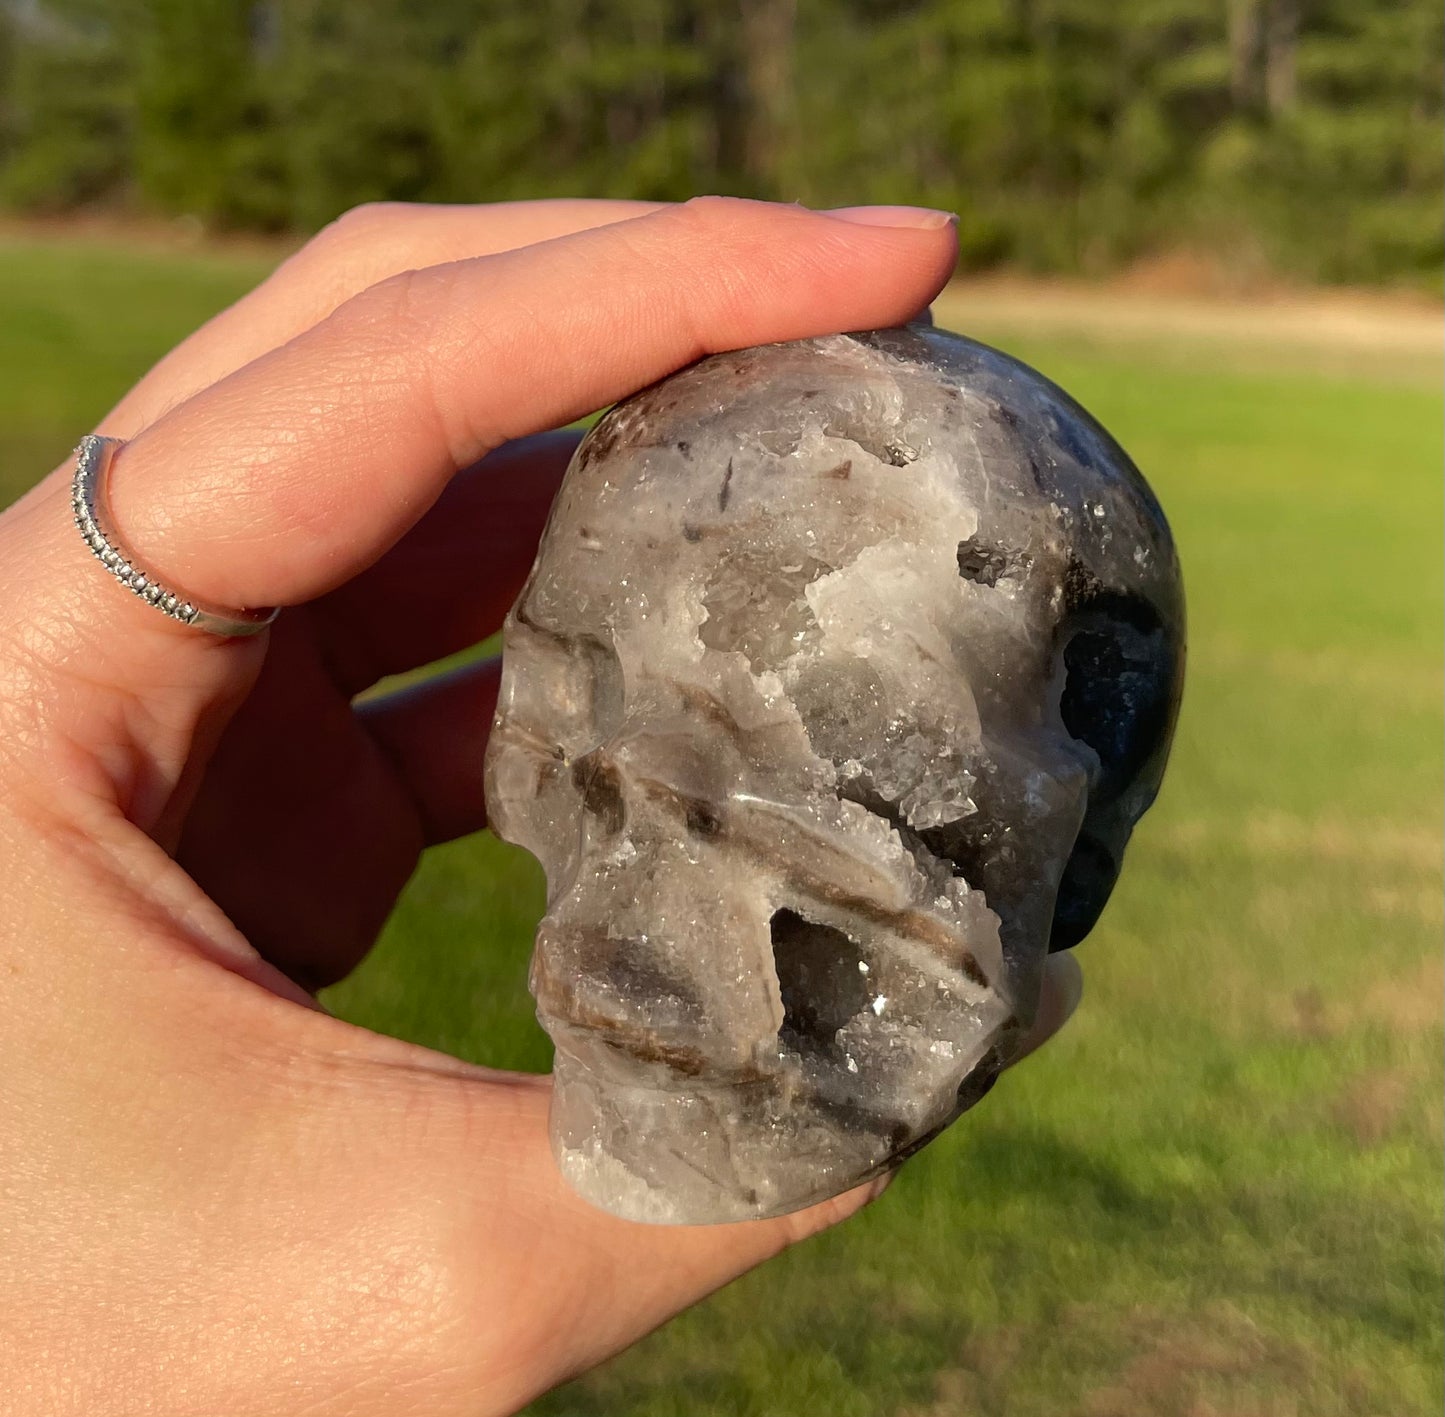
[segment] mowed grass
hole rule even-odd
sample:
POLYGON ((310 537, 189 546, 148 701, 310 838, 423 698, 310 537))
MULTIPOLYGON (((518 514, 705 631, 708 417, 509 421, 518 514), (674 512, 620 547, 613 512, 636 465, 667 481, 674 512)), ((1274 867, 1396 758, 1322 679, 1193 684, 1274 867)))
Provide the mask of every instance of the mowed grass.
MULTIPOLYGON (((1077 1019, 1050 1048, 1006 1079, 977 1111, 910 1163, 888 1195, 865 1215, 729 1289, 600 1371, 536 1404, 537 1413, 731 1417, 1054 1417, 1403 1417, 1441 1409, 1441 399, 1434 388, 1360 368, 1350 375, 1219 347, 1168 350, 1012 332, 996 313, 984 336, 1024 356, 1066 385, 1114 430, 1150 476, 1177 529, 1191 598, 1191 668, 1176 752, 1161 801, 1140 830, 1113 905, 1081 951, 1088 991, 1077 1019)), ((0 477, 8 495, 53 464, 147 362, 260 274, 261 261, 11 242, 0 246, 0 477)), ((370 960, 329 1001, 356 1021, 499 1066, 542 1069, 549 1055, 525 994, 525 963, 543 894, 532 862, 484 835, 430 854, 370 960)))

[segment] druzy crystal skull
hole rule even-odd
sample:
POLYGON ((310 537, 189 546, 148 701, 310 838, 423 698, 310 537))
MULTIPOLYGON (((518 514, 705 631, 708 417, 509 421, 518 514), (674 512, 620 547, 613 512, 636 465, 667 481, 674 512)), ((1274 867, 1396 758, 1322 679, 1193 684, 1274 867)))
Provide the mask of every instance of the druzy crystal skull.
POLYGON ((614 408, 583 441, 567 474, 530 579, 506 624, 503 684, 487 770, 494 828, 543 862, 549 889, 530 976, 541 1019, 556 1044, 552 1140, 566 1179, 594 1203, 629 1218, 691 1223, 774 1215, 844 1190, 914 1151, 984 1093, 1032 1020, 1045 953, 1078 942, 1112 890, 1129 832, 1158 791, 1183 678, 1183 600, 1177 560, 1161 508, 1110 435, 1060 390, 1020 362, 957 335, 911 327, 757 348, 708 358, 614 408))

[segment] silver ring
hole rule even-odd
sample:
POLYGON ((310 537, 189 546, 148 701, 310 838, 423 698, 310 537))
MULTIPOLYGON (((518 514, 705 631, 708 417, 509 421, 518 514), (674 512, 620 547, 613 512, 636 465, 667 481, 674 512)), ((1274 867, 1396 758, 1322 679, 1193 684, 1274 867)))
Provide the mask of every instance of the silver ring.
POLYGON ((279 609, 225 609, 209 606, 181 592, 168 588, 121 549, 109 516, 106 481, 110 466, 125 440, 88 434, 77 447, 72 492, 73 518, 91 552, 120 583, 138 597, 176 621, 223 637, 253 636, 274 621, 279 609))

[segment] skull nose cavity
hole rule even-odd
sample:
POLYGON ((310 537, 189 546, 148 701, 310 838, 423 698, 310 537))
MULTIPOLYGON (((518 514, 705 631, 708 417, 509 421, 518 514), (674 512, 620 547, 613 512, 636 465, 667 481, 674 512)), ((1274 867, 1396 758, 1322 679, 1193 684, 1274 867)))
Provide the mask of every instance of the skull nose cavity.
POLYGON ((838 1030, 869 1007, 873 995, 867 962, 860 945, 842 930, 812 921, 785 907, 772 914, 770 927, 773 955, 784 1013, 778 1039, 786 1048, 803 1055, 822 1053, 835 1046, 838 1030))

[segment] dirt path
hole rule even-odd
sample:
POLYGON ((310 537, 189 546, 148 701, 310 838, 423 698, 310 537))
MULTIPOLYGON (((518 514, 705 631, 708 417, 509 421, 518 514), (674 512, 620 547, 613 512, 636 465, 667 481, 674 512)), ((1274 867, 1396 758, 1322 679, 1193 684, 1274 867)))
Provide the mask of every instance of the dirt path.
POLYGON ((1001 330, 1073 336, 1094 341, 1215 346, 1222 354, 1250 350, 1264 362, 1337 366, 1350 372, 1438 380, 1445 362, 1445 323, 1440 305, 1426 297, 1352 290, 1324 290, 1272 293, 1248 298, 1155 290, 1125 282, 1097 285, 1071 281, 996 279, 955 282, 934 305, 937 322, 957 329, 1001 330))

